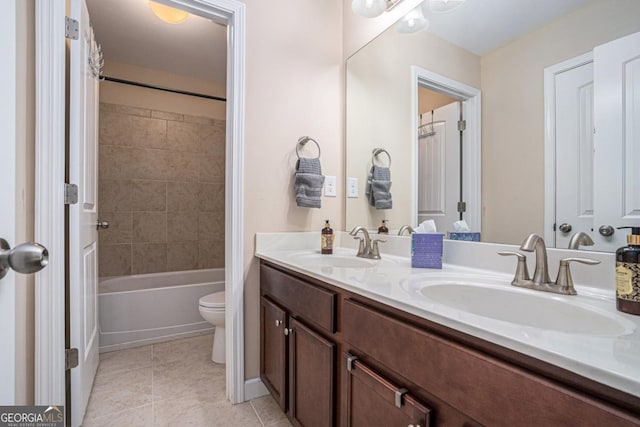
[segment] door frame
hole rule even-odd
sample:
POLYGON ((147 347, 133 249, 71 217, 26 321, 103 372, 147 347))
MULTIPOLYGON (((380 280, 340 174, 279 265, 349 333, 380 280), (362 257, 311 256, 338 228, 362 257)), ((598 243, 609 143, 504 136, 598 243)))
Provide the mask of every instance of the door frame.
MULTIPOLYGON (((36 319, 35 386, 36 404, 50 404, 64 402, 65 392, 64 348, 65 325, 64 320, 64 252, 64 206, 65 126, 65 47, 64 28, 65 0, 36 0, 36 216, 35 238, 51 249, 50 265, 36 280, 36 319)), ((225 217, 226 349, 226 392, 231 404, 245 401, 244 360, 244 230, 243 175, 244 131, 244 84, 246 15, 244 3, 236 0, 156 0, 162 3, 189 11, 228 26, 227 67, 225 217)))
POLYGON ((544 69, 544 230, 543 237, 549 247, 556 247, 555 234, 553 228, 556 221, 556 205, 555 200, 556 196, 555 191, 556 186, 555 163, 556 136, 555 131, 556 119, 555 99, 556 95, 555 80, 556 75, 587 64, 593 62, 593 50, 586 53, 551 66, 544 69))
POLYGON ((462 153, 465 171, 463 178, 463 192, 465 201, 467 205, 466 220, 472 230, 481 230, 481 183, 482 179, 481 160, 481 91, 475 88, 417 66, 411 66, 411 79, 412 109, 410 126, 412 130, 412 195, 412 217, 416 226, 418 219, 418 190, 417 181, 418 159, 418 125, 419 121, 418 102, 418 85, 425 87, 463 101, 464 115, 466 121, 465 138, 462 153))

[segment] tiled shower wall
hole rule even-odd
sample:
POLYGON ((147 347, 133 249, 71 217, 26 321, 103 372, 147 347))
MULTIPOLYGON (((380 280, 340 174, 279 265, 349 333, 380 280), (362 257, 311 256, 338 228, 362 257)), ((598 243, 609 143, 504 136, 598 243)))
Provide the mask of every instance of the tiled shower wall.
POLYGON ((99 121, 99 220, 110 222, 109 229, 99 231, 99 273, 101 277, 209 268, 224 267, 224 183, 225 161, 225 121, 112 104, 101 103, 99 121))

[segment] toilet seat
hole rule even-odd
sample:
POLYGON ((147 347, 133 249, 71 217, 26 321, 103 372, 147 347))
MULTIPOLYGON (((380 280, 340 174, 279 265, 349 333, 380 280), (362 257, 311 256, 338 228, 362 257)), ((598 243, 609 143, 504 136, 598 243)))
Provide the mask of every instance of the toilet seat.
POLYGON ((213 309, 224 310, 225 306, 225 291, 220 291, 222 292, 217 292, 204 296, 199 299, 199 303, 200 307, 209 309, 213 309))

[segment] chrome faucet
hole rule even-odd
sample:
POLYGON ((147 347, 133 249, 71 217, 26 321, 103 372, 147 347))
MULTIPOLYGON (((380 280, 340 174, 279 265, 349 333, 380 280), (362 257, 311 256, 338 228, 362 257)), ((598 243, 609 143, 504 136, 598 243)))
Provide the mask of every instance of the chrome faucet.
POLYGON ((542 237, 536 234, 532 234, 525 239, 520 248, 522 251, 535 252, 536 256, 536 265, 533 279, 530 279, 527 267, 525 255, 515 252, 498 252, 498 254, 505 256, 510 255, 518 257, 518 263, 515 276, 511 284, 515 286, 527 288, 542 291, 568 295, 576 295, 577 293, 573 285, 573 281, 569 267, 570 262, 578 262, 591 265, 599 264, 600 261, 584 258, 567 258, 561 259, 557 277, 555 282, 550 281, 548 270, 546 246, 542 237))
POLYGON ((586 233, 581 231, 572 235, 567 249, 579 249, 580 246, 593 246, 594 242, 590 236, 586 233))
POLYGON ((371 240, 368 230, 362 226, 355 226, 349 234, 355 238, 353 239, 359 239, 359 248, 356 256, 359 257, 371 259, 381 259, 379 249, 378 242, 385 242, 385 240, 377 239, 371 240), (362 231, 363 236, 362 238, 358 237, 357 234, 362 231))
POLYGON ((399 229, 398 234, 398 236, 402 236, 405 231, 408 232, 409 235, 415 232, 415 230, 409 225, 404 225, 399 229))
POLYGON ((549 276, 548 269, 546 245, 542 237, 536 234, 530 234, 523 242, 520 248, 522 251, 535 252, 536 258, 536 264, 532 281, 537 285, 543 285, 552 283, 549 276))

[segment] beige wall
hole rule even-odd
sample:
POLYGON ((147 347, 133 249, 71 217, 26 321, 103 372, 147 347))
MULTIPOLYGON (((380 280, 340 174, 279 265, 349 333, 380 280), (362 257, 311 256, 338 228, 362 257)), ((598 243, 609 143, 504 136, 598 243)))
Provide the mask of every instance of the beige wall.
MULTIPOLYGON (((225 120, 226 103, 207 99, 144 88, 114 82, 104 81, 100 85, 100 101, 107 103, 125 105, 162 111, 225 120)), ((225 86, 206 81, 158 70, 110 61, 107 57, 102 75, 174 89, 188 91, 221 97, 225 97, 226 90, 225 86)))
MULTIPOLYGON (((18 41, 17 50, 18 54, 17 75, 27 77, 19 80, 16 89, 17 100, 16 111, 17 120, 16 169, 16 203, 16 242, 11 242, 12 245, 34 240, 34 220, 35 162, 34 158, 35 138, 35 2, 31 0, 17 2, 17 17, 18 41)), ((32 404, 34 400, 34 339, 35 333, 34 302, 34 275, 15 274, 16 302, 16 347, 15 351, 16 371, 16 404, 32 404)))
POLYGON ((640 30, 640 2, 636 0, 610 0, 605 2, 596 2, 488 54, 481 58, 482 89, 482 198, 483 206, 482 225, 483 241, 519 244, 528 233, 543 233, 544 213, 544 134, 543 73, 545 68, 592 50, 595 46, 640 30))
POLYGON ((457 101, 455 98, 450 97, 446 95, 423 87, 418 87, 418 110, 420 114, 427 116, 431 111, 457 101))
POLYGON ((247 378, 258 377, 259 370, 259 262, 254 257, 255 232, 320 230, 328 218, 336 230, 343 229, 344 184, 343 173, 343 110, 342 9, 344 0, 310 0, 282 1, 246 0, 247 27, 246 40, 244 183, 244 253, 246 277, 245 284, 245 374, 247 378), (322 174, 338 176, 337 198, 322 197, 322 209, 297 208, 293 195, 292 179, 296 159, 295 148, 298 137, 308 135, 316 139, 322 148, 322 174))
POLYGON ((412 95, 415 89, 411 82, 411 66, 418 66, 476 88, 480 88, 480 57, 462 49, 427 32, 402 34, 391 29, 370 43, 347 61, 347 76, 346 95, 347 99, 346 148, 347 176, 359 178, 359 197, 346 199, 346 230, 360 224, 376 230, 382 219, 388 220, 389 229, 397 229, 406 224, 413 224, 415 215, 411 210, 414 191, 412 136, 413 126, 411 122, 412 112, 412 95), (391 172, 393 209, 379 210, 370 206, 364 193, 368 170, 371 166, 371 153, 374 148, 385 148, 392 158, 391 172))

